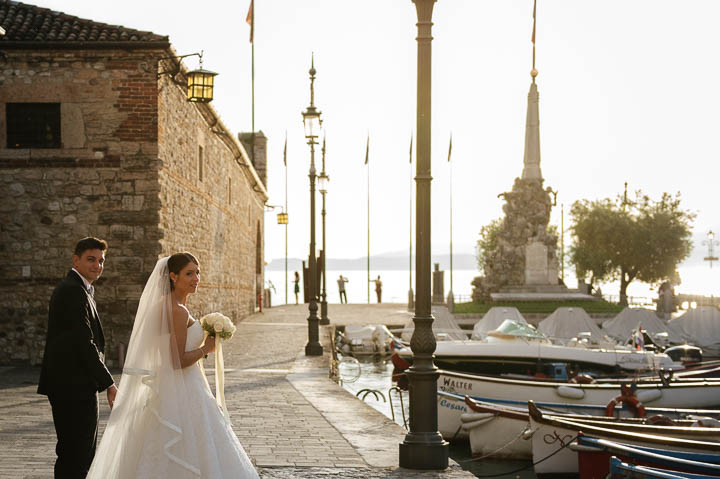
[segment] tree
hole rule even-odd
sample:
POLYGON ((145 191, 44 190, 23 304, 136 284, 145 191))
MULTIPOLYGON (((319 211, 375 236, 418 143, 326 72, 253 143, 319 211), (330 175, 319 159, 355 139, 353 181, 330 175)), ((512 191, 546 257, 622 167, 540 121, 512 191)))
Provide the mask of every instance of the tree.
POLYGON ((570 262, 575 265, 577 278, 586 280, 590 277, 590 284, 603 281, 620 280, 620 303, 627 306, 627 287, 634 279, 652 284, 674 277, 676 268, 691 252, 691 224, 695 217, 694 213, 681 209, 679 193, 674 196, 664 192, 660 201, 655 201, 638 191, 634 202, 621 197, 615 200, 607 199, 595 201, 582 200, 574 203, 571 210, 573 244, 570 249, 570 262))
POLYGON ((485 267, 490 257, 491 253, 497 249, 497 238, 503 223, 502 217, 494 220, 489 224, 482 227, 480 232, 479 239, 476 246, 476 258, 478 263, 478 267, 481 272, 485 272, 485 267))

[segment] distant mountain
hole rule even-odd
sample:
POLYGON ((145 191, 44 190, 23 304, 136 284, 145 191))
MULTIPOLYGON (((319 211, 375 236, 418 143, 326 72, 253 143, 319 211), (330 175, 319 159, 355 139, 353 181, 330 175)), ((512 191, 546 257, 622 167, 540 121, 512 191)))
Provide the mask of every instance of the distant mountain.
MULTIPOLYGON (((391 253, 370 256, 370 268, 375 271, 382 270, 408 270, 409 257, 391 253)), ((367 266, 367 256, 353 259, 342 259, 328 258, 326 266, 328 271, 345 270, 365 270, 367 266)), ((477 270, 477 262, 475 256, 471 254, 453 254, 453 270, 477 270)), ((439 270, 449 270, 450 266, 449 254, 432 255, 432 267, 433 271, 435 263, 439 263, 439 270)), ((285 267, 285 258, 276 258, 266 265, 266 271, 283 271, 285 267)), ((288 258, 288 271, 301 271, 303 260, 297 258, 288 258)), ((415 260, 413 256, 413 270, 415 266, 415 260)))

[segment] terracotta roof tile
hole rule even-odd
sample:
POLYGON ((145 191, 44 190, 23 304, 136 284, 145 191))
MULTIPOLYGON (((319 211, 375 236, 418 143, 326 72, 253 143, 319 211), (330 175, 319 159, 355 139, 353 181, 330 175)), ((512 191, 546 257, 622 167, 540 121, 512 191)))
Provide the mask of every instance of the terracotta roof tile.
POLYGON ((169 43, 168 37, 115 25, 110 25, 80 18, 52 10, 10 0, 0 0, 0 25, 6 30, 6 34, 0 37, 0 46, 4 42, 60 42, 64 43, 83 42, 148 42, 169 43))

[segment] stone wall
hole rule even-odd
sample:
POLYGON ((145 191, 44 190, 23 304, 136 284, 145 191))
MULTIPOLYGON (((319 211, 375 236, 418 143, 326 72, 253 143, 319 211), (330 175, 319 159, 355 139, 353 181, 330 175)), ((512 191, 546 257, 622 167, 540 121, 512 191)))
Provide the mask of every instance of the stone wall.
POLYGON ((140 292, 161 250, 160 246, 157 143, 157 79, 154 58, 164 52, 148 51, 7 50, 8 60, 0 65, 0 249, 3 259, 0 268, 0 364, 25 363, 37 364, 43 354, 48 302, 52 289, 71 267, 72 250, 77 240, 88 235, 98 236, 109 242, 105 274, 97 283, 96 294, 108 345, 107 356, 111 364, 116 364, 118 343, 127 343, 140 292), (61 106, 61 147, 53 149, 7 149, 5 106, 7 102, 58 102, 61 106))
POLYGON ((257 286, 262 286, 263 244, 264 188, 249 163, 247 154, 240 144, 222 125, 213 109, 207 105, 187 102, 182 88, 163 75, 160 80, 159 93, 160 112, 159 123, 160 144, 159 153, 162 167, 159 173, 161 242, 163 255, 185 250, 193 253, 200 260, 201 280, 198 293, 189 297, 189 307, 196 318, 217 310, 237 320, 256 310, 257 286))
POLYGON ((120 344, 127 345, 141 291, 159 256, 187 249, 198 256, 203 274, 199 294, 192 296, 190 306, 196 316, 218 310, 237 320, 255 310, 257 285, 262 285, 263 206, 267 193, 239 143, 220 122, 217 113, 207 105, 187 103, 184 89, 165 75, 158 77, 157 58, 173 54, 165 50, 101 50, 58 50, 8 51, 8 60, 0 68, 0 249, 4 258, 0 265, 0 364, 26 363, 38 364, 42 358, 47 322, 48 301, 54 287, 71 267, 72 250, 78 239, 92 234, 109 242, 105 271, 95 293, 106 336, 106 360, 112 367, 118 364, 120 344), (61 103, 61 147, 49 149, 7 149, 5 104, 9 102, 42 102, 61 103), (200 146, 203 151, 202 180, 199 162, 200 146))

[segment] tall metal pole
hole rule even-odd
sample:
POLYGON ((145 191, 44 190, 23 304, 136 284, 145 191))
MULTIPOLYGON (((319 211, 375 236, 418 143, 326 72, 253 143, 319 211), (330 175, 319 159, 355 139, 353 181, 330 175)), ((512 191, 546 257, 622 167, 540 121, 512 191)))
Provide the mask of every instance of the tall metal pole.
MULTIPOLYGON (((305 348, 305 354, 309 356, 315 356, 324 354, 322 346, 319 342, 319 319, 317 315, 318 308, 317 301, 317 271, 316 256, 315 233, 315 188, 316 170, 314 160, 314 145, 316 144, 314 136, 310 136, 307 141, 310 146, 311 156, 311 161, 309 173, 310 185, 310 238, 309 273, 310 277, 309 286, 309 305, 308 328, 308 342, 305 348)), ((311 107, 314 108, 314 81, 316 71, 313 64, 309 72, 311 81, 311 107)))
POLYGON ((564 204, 561 203, 561 278, 564 284, 564 204))
POLYGON ((410 151, 409 154, 409 168, 410 172, 409 179, 410 183, 409 184, 409 280, 408 303, 408 311, 414 311, 414 296, 412 284, 412 211, 412 187, 413 183, 412 168, 413 138, 411 133, 410 151))
POLYGON ((285 212, 288 216, 288 222, 285 223, 285 304, 288 305, 288 231, 289 223, 288 200, 287 189, 288 185, 287 164, 287 131, 286 133, 284 152, 285 180, 285 212))
MULTIPOLYGON (((322 284, 321 307, 321 316, 319 324, 324 325, 330 324, 328 316, 328 311, 326 287, 326 260, 327 256, 326 243, 326 209, 325 204, 327 191, 321 182, 322 209, 321 213, 322 219, 322 284)), ((324 137, 322 148, 322 162, 321 179, 324 179, 325 183, 327 182, 327 175, 325 171, 325 165, 326 143, 324 137)))
POLYGON ((368 136, 366 150, 366 156, 365 163, 367 167, 367 282, 367 304, 370 305, 370 177, 369 154, 369 133, 368 136))
POLYGON ((412 469, 444 469, 448 467, 448 444, 438 431, 438 413, 436 400, 438 371, 433 362, 433 353, 436 347, 436 341, 432 331, 430 264, 431 260, 431 119, 431 72, 432 12, 435 0, 413 0, 417 9, 418 24, 417 133, 417 168, 416 185, 417 191, 416 214, 416 303, 414 320, 415 326, 411 341, 411 348, 413 352, 413 364, 406 373, 409 381, 410 409, 410 429, 399 449, 399 466, 412 469))
POLYGON ((452 173, 453 173, 451 160, 452 140, 452 135, 451 133, 449 147, 448 158, 450 178, 450 201, 449 205, 450 209, 449 213, 450 241, 450 246, 449 250, 450 254, 450 287, 449 296, 451 297, 450 301, 454 303, 453 290, 454 292, 453 285, 453 191, 452 182, 453 178, 452 173))

